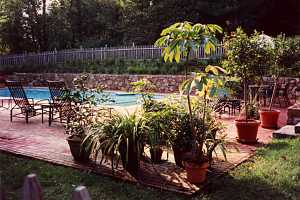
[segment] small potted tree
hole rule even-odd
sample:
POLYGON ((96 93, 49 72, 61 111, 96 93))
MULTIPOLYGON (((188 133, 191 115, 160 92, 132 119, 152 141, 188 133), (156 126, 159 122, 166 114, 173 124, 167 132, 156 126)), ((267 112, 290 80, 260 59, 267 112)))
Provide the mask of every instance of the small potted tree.
MULTIPOLYGON (((222 151, 225 158, 226 158, 224 142, 224 138, 219 134, 221 130, 220 126, 211 118, 211 112, 209 112, 209 103, 211 98, 217 96, 219 89, 223 88, 225 78, 219 74, 227 72, 223 69, 216 66, 210 66, 210 65, 206 67, 204 72, 199 72, 186 81, 181 85, 180 90, 181 94, 186 94, 195 91, 200 101, 202 100, 203 104, 201 108, 200 115, 196 115, 197 113, 193 112, 189 112, 189 116, 192 116, 193 123, 191 123, 192 133, 192 137, 193 139, 191 145, 193 147, 191 152, 188 152, 184 159, 185 160, 184 165, 187 172, 187 177, 190 182, 195 183, 200 183, 204 181, 206 176, 206 170, 212 160, 212 154, 219 145, 222 151)), ((192 108, 191 101, 187 101, 188 107, 192 108)), ((186 98, 191 98, 188 94, 186 98)))
POLYGON ((255 96, 249 93, 252 92, 248 90, 248 86, 251 81, 254 83, 257 77, 261 77, 265 72, 264 68, 268 65, 269 57, 269 49, 262 42, 258 32, 256 32, 249 37, 241 28, 237 28, 237 30, 230 35, 225 36, 224 41, 224 46, 226 50, 227 59, 224 63, 225 68, 231 73, 236 76, 241 78, 243 84, 244 94, 244 111, 245 117, 235 120, 235 124, 237 128, 238 138, 239 141, 245 143, 250 143, 257 142, 257 134, 260 121, 253 119, 253 108, 257 108, 255 101, 256 98, 252 98, 251 103, 249 96, 255 96))
MULTIPOLYGON (((162 31, 161 36, 154 45, 164 47, 163 56, 165 61, 174 61, 179 62, 185 57, 185 75, 186 81, 182 84, 180 89, 181 93, 186 95, 187 97, 188 122, 186 127, 188 127, 191 134, 182 134, 188 136, 183 138, 184 139, 191 138, 187 140, 190 147, 190 152, 186 152, 185 155, 179 157, 187 161, 185 167, 187 171, 187 176, 190 181, 194 183, 204 182, 209 160, 205 155, 204 145, 207 141, 210 129, 206 129, 207 109, 207 105, 204 105, 202 116, 200 118, 193 113, 190 93, 195 89, 201 94, 203 94, 204 102, 207 102, 208 95, 214 95, 217 87, 214 86, 221 84, 216 77, 221 69, 213 66, 208 66, 204 73, 199 73, 189 79, 188 74, 190 68, 189 64, 189 60, 192 51, 196 50, 203 44, 206 53, 209 54, 215 50, 217 41, 216 34, 222 32, 222 28, 220 26, 213 24, 192 24, 188 22, 181 23, 176 23, 167 28, 162 31)), ((213 142, 213 146, 216 147, 221 140, 217 140, 216 138, 211 138, 213 142)), ((174 150, 174 154, 178 151, 174 150)), ((180 162, 178 158, 176 162, 180 162)), ((177 138, 174 140, 181 140, 177 138)))
POLYGON ((277 128, 278 119, 281 111, 277 109, 273 109, 274 99, 276 95, 278 87, 278 83, 280 76, 283 76, 286 72, 288 70, 299 60, 299 46, 297 45, 297 41, 289 38, 286 38, 283 34, 277 36, 277 37, 273 39, 274 46, 273 51, 272 64, 269 72, 272 77, 274 82, 270 104, 268 109, 260 109, 260 118, 262 123, 262 127, 267 128, 277 128))

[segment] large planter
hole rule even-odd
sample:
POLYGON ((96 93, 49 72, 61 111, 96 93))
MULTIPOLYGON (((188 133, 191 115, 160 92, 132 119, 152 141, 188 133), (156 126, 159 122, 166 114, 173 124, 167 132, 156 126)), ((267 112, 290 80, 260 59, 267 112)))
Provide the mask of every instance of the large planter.
POLYGON ((67 139, 66 139, 69 145, 71 153, 75 161, 83 163, 85 163, 89 161, 90 152, 88 152, 83 148, 81 148, 82 139, 71 137, 67 137, 67 139))
POLYGON ((188 162, 184 162, 185 169, 187 173, 187 179, 189 182, 198 184, 204 182, 206 179, 207 170, 209 166, 209 162, 207 161, 206 161, 202 163, 197 164, 199 163, 188 162))
POLYGON ((163 151, 160 147, 155 147, 157 148, 151 148, 150 151, 151 159, 153 163, 160 163, 162 161, 162 157, 163 151))
POLYGON ((258 128, 260 124, 260 121, 256 120, 235 120, 235 124, 237 129, 238 139, 239 142, 246 143, 256 143, 257 141, 257 136, 258 128))
POLYGON ((133 141, 135 140, 129 138, 128 141, 128 146, 127 143, 124 141, 122 141, 119 146, 119 151, 121 158, 122 164, 124 169, 132 175, 133 177, 138 178, 139 171, 140 165, 140 152, 137 150, 139 149, 138 146, 139 145, 137 141, 133 141))
POLYGON ((270 110, 272 111, 266 110, 261 110, 259 111, 260 115, 261 125, 263 128, 271 128, 276 129, 278 127, 277 124, 280 113, 280 111, 278 110, 270 110))

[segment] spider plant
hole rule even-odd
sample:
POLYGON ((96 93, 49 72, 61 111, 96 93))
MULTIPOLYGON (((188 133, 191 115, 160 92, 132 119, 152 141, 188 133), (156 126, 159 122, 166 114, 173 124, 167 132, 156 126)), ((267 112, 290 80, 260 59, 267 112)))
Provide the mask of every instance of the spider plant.
POLYGON ((135 114, 127 115, 116 114, 100 123, 89 129, 87 137, 85 138, 83 142, 93 155, 93 157, 96 161, 99 157, 101 165, 104 159, 109 158, 111 162, 112 171, 114 172, 115 167, 118 167, 119 159, 121 158, 123 166, 130 174, 136 177, 139 166, 140 156, 143 149, 143 138, 144 133, 147 128, 144 123, 142 119, 134 113, 135 114))

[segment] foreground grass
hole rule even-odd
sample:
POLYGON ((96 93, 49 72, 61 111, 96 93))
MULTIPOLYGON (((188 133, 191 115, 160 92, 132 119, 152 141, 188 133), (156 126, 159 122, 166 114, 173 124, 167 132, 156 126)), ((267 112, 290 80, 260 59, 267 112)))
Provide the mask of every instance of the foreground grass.
MULTIPOLYGON (((191 198, 205 200, 230 199, 281 199, 300 199, 300 139, 297 140, 285 140, 275 141, 265 147, 258 150, 257 155, 225 176, 214 180, 206 194, 199 194, 191 198)), ((110 178, 95 175, 85 172, 59 166, 54 166, 44 162, 16 157, 8 154, 0 153, 0 163, 1 181, 5 189, 8 199, 20 199, 20 194, 24 176, 30 173, 36 173, 43 188, 44 199, 55 200, 71 199, 71 194, 75 187, 82 184, 88 187, 89 192, 91 193, 92 199, 180 199, 186 199, 186 197, 145 187, 138 185, 134 185, 114 180, 110 178)))

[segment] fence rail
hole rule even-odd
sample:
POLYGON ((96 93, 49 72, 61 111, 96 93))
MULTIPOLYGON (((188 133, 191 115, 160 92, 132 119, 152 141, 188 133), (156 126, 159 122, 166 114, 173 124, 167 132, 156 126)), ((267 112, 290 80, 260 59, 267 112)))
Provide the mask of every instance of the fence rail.
MULTIPOLYGON (((51 51, 39 53, 31 53, 11 55, 0 56, 0 65, 11 65, 34 64, 54 64, 71 62, 78 61, 100 61, 108 59, 156 59, 161 57, 162 51, 164 49, 156 47, 152 45, 147 46, 133 46, 111 47, 98 48, 82 49, 76 49, 56 51, 51 51)), ((192 52, 191 55, 192 58, 205 59, 212 57, 219 57, 223 55, 224 51, 223 46, 219 45, 214 53, 209 56, 209 57, 205 55, 203 46, 197 50, 192 52)))

